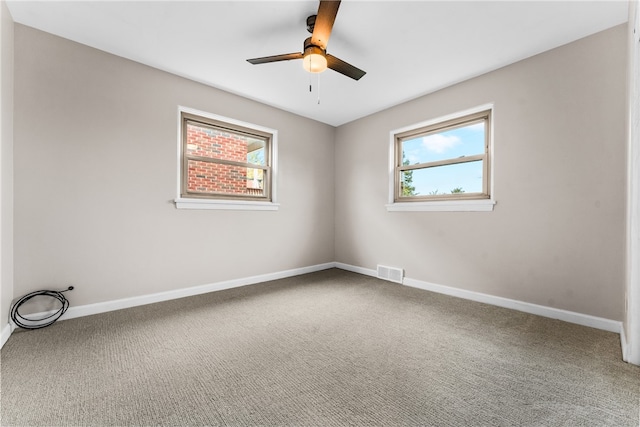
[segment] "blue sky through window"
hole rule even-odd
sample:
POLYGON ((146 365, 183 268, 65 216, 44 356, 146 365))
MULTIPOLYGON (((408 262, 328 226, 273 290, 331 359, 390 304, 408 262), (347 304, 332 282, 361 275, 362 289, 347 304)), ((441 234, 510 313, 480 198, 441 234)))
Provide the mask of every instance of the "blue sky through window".
MULTIPOLYGON (((484 122, 470 125, 403 141, 402 148, 404 157, 410 164, 425 163, 474 155, 483 154, 485 141, 484 122)), ((450 194, 453 189, 460 188, 467 193, 482 192, 483 176, 482 160, 464 163, 414 170, 412 184, 415 188, 416 195, 445 194, 450 194)))

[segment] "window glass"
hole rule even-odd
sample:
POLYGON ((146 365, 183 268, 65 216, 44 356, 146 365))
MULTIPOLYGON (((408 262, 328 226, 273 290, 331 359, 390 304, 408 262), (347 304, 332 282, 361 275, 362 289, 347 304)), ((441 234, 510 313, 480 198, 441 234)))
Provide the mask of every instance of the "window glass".
POLYGON ((253 134, 251 130, 212 120, 184 113, 182 121, 183 155, 182 197, 255 199, 262 200, 269 200, 270 159, 270 134, 253 134))
POLYGON ((489 198, 489 135, 491 110, 480 112, 409 130, 395 135, 395 201, 421 201, 451 199, 478 199, 489 198))
POLYGON ((460 163, 434 167, 421 169, 416 169, 402 172, 402 182, 403 196, 434 196, 457 195, 473 193, 482 193, 482 177, 483 173, 482 168, 482 161, 473 161, 475 162, 460 163))
POLYGON ((440 132, 435 132, 402 141, 402 147, 404 158, 412 164, 426 163, 440 160, 484 153, 485 135, 484 122, 479 122, 465 126, 447 130, 440 132))

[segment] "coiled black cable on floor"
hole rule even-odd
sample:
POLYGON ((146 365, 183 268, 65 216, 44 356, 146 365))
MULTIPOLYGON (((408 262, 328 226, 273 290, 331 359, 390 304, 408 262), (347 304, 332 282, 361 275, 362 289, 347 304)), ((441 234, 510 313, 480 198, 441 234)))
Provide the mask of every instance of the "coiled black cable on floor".
POLYGON ((57 321, 67 310, 69 306, 69 302, 63 294, 63 293, 74 289, 74 286, 69 286, 66 290, 62 291, 46 290, 35 291, 25 295, 16 301, 11 308, 10 315, 13 322, 18 326, 24 329, 38 329, 46 327, 57 321), (19 308, 28 301, 39 296, 45 296, 54 298, 61 304, 60 308, 52 313, 47 312, 45 317, 37 318, 31 318, 25 317, 19 312, 19 308))

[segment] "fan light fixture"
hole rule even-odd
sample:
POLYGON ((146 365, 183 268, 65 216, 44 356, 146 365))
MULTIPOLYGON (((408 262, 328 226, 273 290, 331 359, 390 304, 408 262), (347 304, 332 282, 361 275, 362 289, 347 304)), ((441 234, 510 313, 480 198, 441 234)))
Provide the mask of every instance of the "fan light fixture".
POLYGON ((321 48, 314 46, 308 46, 305 50, 303 61, 303 66, 305 70, 311 73, 321 73, 327 69, 327 60, 325 56, 324 52, 321 48))
POLYGON ((298 60, 303 59, 303 67, 307 72, 314 73, 320 73, 329 68, 354 80, 358 80, 366 74, 366 72, 326 52, 327 45, 340 4, 340 0, 320 0, 317 15, 312 15, 306 18, 307 29, 312 35, 304 41, 303 47, 303 51, 258 58, 247 59, 248 62, 255 65, 283 61, 298 60))

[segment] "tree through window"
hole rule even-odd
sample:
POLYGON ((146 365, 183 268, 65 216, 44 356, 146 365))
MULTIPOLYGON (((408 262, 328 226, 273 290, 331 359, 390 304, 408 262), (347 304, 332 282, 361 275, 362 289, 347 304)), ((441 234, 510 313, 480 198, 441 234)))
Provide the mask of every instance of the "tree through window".
POLYGON ((491 110, 484 111, 409 130, 395 135, 395 168, 394 201, 419 201, 461 199, 490 199, 489 172, 490 154, 489 150, 491 110))

